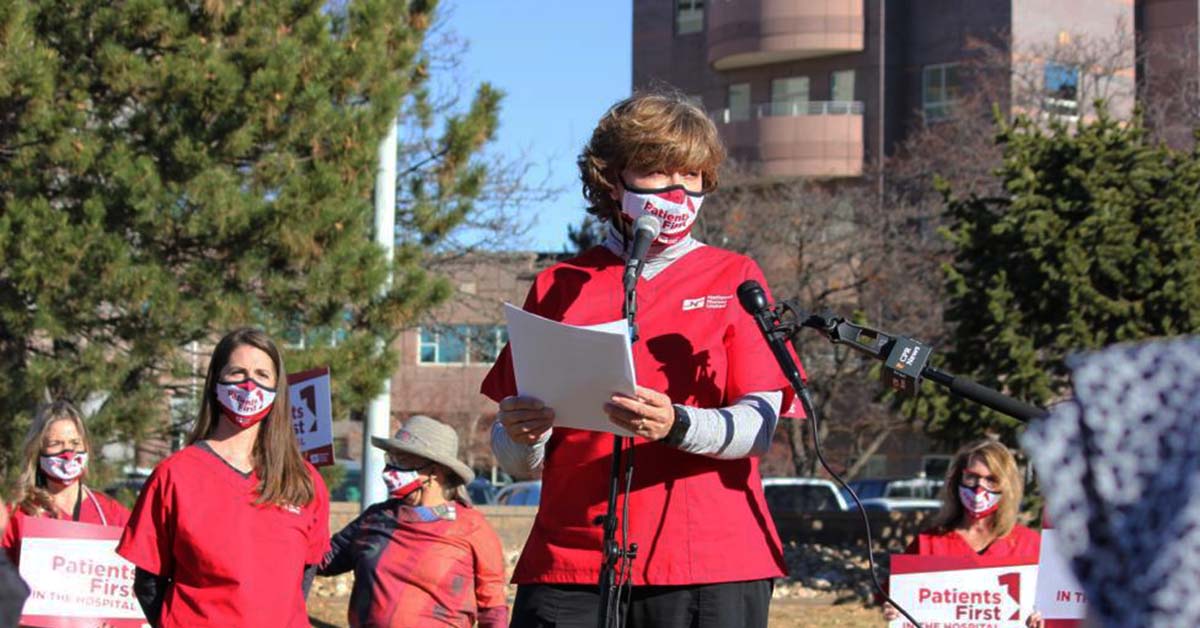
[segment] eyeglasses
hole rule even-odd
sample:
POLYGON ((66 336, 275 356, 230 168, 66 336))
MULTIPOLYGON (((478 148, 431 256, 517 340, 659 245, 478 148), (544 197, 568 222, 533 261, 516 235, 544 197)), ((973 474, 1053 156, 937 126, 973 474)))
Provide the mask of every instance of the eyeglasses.
POLYGON ((960 483, 969 488, 974 488, 981 486, 987 490, 992 491, 996 491, 1000 490, 1000 480, 994 476, 983 476, 964 471, 960 483))

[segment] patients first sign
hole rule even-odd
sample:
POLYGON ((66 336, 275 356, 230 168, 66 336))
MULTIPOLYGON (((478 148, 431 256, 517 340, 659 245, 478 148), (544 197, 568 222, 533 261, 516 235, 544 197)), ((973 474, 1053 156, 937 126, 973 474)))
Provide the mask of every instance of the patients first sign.
MULTIPOLYGON (((890 596, 926 628, 1021 628, 1032 609, 1037 575, 1036 562, 964 557, 893 555, 891 561, 890 596)), ((889 625, 893 628, 913 626, 901 616, 889 625)))
POLYGON ((141 627, 147 625, 132 589, 135 567, 114 552, 123 529, 47 518, 29 518, 24 525, 25 535, 22 540, 19 571, 32 591, 23 609, 21 625, 51 628, 110 628, 141 627))

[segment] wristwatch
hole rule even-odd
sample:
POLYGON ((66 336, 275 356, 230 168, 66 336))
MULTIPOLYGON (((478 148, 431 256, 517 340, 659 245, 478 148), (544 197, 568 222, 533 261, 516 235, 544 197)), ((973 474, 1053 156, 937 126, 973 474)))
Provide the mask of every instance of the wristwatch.
POLYGON ((679 404, 673 405, 674 413, 674 422, 663 440, 667 445, 678 448, 683 442, 691 425, 690 416, 679 404))

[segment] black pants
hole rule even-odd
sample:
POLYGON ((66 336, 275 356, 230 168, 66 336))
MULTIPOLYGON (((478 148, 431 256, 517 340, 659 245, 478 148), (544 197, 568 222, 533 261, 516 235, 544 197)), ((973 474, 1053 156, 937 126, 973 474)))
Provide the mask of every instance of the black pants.
MULTIPOLYGON (((624 625, 628 628, 766 628, 773 581, 764 580, 701 585, 632 587, 624 625)), ((599 615, 599 593, 597 585, 535 585, 519 585, 514 605, 511 626, 515 628, 596 628, 599 615)))

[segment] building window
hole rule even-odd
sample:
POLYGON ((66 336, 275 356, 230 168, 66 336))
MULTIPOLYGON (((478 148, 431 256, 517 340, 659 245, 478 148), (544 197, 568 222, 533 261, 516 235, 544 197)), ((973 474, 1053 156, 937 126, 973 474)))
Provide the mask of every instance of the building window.
POLYGON ((959 69, 958 64, 939 64, 924 67, 922 78, 923 111, 926 121, 932 121, 946 118, 950 115, 959 95, 960 88, 959 69))
POLYGON ((490 364, 494 363, 503 347, 508 342, 507 329, 504 325, 494 325, 490 326, 476 326, 475 332, 471 338, 471 362, 481 364, 490 364))
POLYGON ((789 116, 804 115, 807 111, 807 107, 809 99, 809 77, 804 76, 773 79, 771 83, 771 116, 789 116))
POLYGON ((1079 67, 1047 62, 1044 68, 1044 91, 1046 108, 1051 113, 1059 115, 1074 116, 1078 114, 1078 101, 1079 67))
POLYGON ((675 18, 676 34, 680 35, 700 32, 703 28, 704 3, 703 0, 676 0, 675 18))
POLYGON ((418 364, 492 364, 507 341, 507 329, 502 325, 447 325, 449 326, 421 327, 419 331, 418 364))
POLYGON ((749 119, 750 111, 750 83, 738 83, 729 85, 728 98, 728 115, 729 121, 739 121, 749 119))
POLYGON ((831 73, 831 100, 840 103, 849 103, 855 100, 855 70, 843 70, 831 73))

